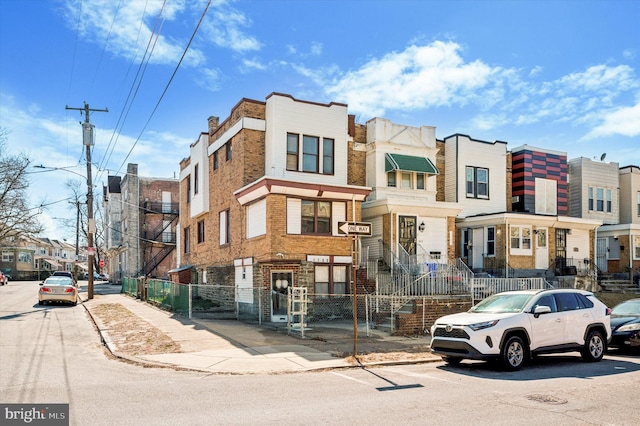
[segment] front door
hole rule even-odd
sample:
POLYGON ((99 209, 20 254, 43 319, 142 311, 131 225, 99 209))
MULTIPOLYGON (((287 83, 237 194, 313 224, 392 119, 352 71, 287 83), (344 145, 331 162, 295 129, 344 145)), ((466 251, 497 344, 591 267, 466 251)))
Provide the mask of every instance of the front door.
POLYGON ((548 254, 548 228, 538 228, 534 231, 536 235, 535 267, 537 269, 547 269, 549 265, 548 254))
POLYGON ((416 224, 417 220, 416 216, 399 216, 399 243, 409 255, 416 255, 416 224))
POLYGON ((288 289, 293 283, 293 273, 290 271, 271 271, 271 322, 287 322, 288 302, 288 289))
POLYGON ((556 255, 555 262, 555 275, 564 275, 566 271, 567 262, 566 255, 566 244, 568 229, 557 228, 555 231, 555 251, 556 255))
POLYGON ((596 265, 599 270, 603 272, 607 272, 608 270, 607 264, 608 264, 607 254, 608 254, 607 242, 607 238, 603 238, 599 237, 596 244, 596 265))

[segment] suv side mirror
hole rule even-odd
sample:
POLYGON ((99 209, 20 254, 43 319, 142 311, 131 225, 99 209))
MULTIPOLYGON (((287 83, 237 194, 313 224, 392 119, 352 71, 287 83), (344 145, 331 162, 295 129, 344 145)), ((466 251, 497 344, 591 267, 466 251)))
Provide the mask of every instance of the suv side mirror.
POLYGON ((536 306, 533 313, 534 313, 535 318, 537 318, 542 314, 551 313, 551 309, 549 306, 539 305, 541 306, 536 306))

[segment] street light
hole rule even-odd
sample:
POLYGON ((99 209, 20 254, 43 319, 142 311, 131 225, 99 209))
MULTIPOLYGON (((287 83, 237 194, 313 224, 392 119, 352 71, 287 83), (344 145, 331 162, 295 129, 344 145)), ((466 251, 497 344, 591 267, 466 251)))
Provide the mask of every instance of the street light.
POLYGON ((53 167, 45 166, 41 164, 42 165, 35 165, 32 167, 36 168, 43 169, 51 171, 63 171, 71 173, 81 177, 87 182, 87 178, 82 174, 75 171, 69 169, 70 167, 74 167, 76 166, 60 167, 53 167))

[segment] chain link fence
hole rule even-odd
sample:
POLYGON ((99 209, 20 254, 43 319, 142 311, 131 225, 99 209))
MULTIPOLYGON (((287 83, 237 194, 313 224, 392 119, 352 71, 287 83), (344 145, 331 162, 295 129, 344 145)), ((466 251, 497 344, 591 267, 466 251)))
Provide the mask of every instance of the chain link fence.
POLYGON ((123 278, 123 292, 169 311, 178 313, 189 318, 218 320, 231 319, 260 324, 268 323, 286 325, 289 333, 299 333, 304 337, 305 330, 329 328, 353 329, 354 316, 357 320, 358 331, 369 336, 372 330, 378 329, 390 334, 397 332, 399 315, 403 313, 404 321, 411 321, 411 329, 425 332, 434 320, 429 303, 465 297, 473 304, 473 299, 477 300, 495 292, 518 289, 544 288, 549 285, 542 279, 533 278, 512 280, 491 278, 473 280, 469 287, 452 293, 451 286, 441 294, 418 295, 392 294, 358 294, 354 305, 354 296, 350 294, 327 294, 311 293, 305 288, 303 292, 276 293, 264 288, 247 288, 210 284, 183 284, 162 280, 141 278, 123 278))

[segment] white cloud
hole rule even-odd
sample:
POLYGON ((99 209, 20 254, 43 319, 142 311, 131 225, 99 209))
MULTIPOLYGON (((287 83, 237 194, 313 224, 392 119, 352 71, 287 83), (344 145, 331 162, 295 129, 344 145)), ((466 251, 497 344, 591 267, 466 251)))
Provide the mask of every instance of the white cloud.
POLYGON ((245 15, 238 11, 230 8, 222 8, 214 10, 212 17, 203 24, 203 30, 209 40, 219 47, 227 48, 240 53, 260 50, 262 45, 256 38, 245 33, 242 29, 250 26, 251 22, 245 15))
POLYGON ((323 44, 319 42, 312 42, 311 47, 311 54, 314 55, 318 55, 322 54, 323 48, 323 44))
POLYGON ((611 67, 606 65, 596 65, 588 68, 583 72, 578 72, 570 74, 558 80, 554 83, 560 93, 583 91, 594 92, 606 92, 609 94, 615 94, 638 87, 638 81, 634 79, 634 73, 632 68, 626 65, 620 65, 615 67, 611 67))
MULTIPOLYGON (((179 60, 204 9, 205 1, 190 2, 183 0, 167 2, 160 0, 135 1, 73 0, 66 0, 64 14, 70 30, 78 30, 80 37, 91 41, 101 47, 106 46, 106 50, 111 54, 128 59, 141 60, 146 49, 153 50, 149 63, 175 65, 179 60), (160 34, 157 38, 151 35, 155 32, 160 34)), ((204 35, 197 37, 197 42, 192 44, 183 62, 184 66, 200 66, 206 63, 206 55, 202 44, 211 44, 238 52, 260 50, 261 44, 257 39, 245 33, 242 29, 250 27, 251 23, 244 14, 228 6, 227 1, 217 1, 209 8, 200 30, 204 35)))
POLYGON ((497 72, 499 68, 493 68, 480 61, 465 62, 459 53, 461 48, 457 43, 437 41, 425 46, 412 45, 400 53, 392 52, 379 59, 374 59, 363 65, 360 69, 346 73, 335 81, 328 84, 326 91, 333 99, 346 101, 351 109, 366 116, 375 116, 384 114, 387 109, 411 110, 437 106, 462 105, 466 104, 469 96, 473 96, 474 92, 487 84, 492 74, 497 72))
MULTIPOLYGON (((636 105, 629 107, 623 107, 607 113, 601 118, 601 123, 592 129, 583 139, 587 140, 599 137, 606 136, 620 135, 630 137, 640 136, 640 101, 636 105)), ((640 147, 636 147, 638 150, 640 147)))
POLYGON ((543 71, 543 67, 539 66, 534 66, 529 73, 529 75, 530 77, 534 77, 538 75, 543 71))
POLYGON ((626 59, 629 60, 634 60, 637 54, 637 49, 627 49, 622 52, 622 56, 626 59))
POLYGON ((214 92, 219 90, 222 86, 222 75, 221 71, 217 69, 205 68, 199 68, 199 77, 196 83, 201 87, 209 91, 214 92))

